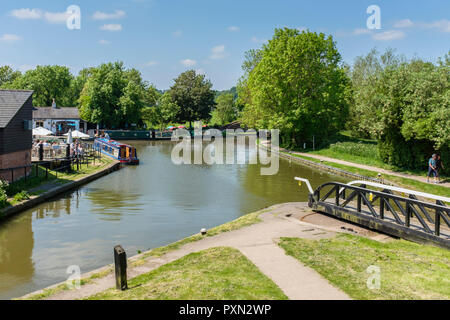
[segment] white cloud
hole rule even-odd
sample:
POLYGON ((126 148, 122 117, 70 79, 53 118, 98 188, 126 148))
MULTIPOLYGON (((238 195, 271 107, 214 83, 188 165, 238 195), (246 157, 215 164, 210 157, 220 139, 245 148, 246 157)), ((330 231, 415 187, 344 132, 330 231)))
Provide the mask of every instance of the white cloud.
POLYGON ((205 75, 206 74, 204 69, 201 68, 196 70, 196 74, 205 75))
POLYGON ((397 40, 403 38, 405 35, 405 33, 401 31, 397 30, 387 30, 389 31, 379 32, 381 33, 376 33, 372 36, 374 40, 382 41, 386 41, 397 40))
POLYGON ((371 34, 372 32, 372 30, 364 28, 359 28, 361 29, 356 29, 353 31, 353 35, 371 34))
POLYGON ((99 44, 103 45, 107 45, 111 43, 111 42, 107 40, 101 39, 100 41, 99 39, 99 44))
POLYGON ((394 22, 394 27, 397 28, 408 28, 414 26, 414 23, 409 19, 402 19, 404 20, 400 20, 395 23, 394 22))
POLYGON ((18 66, 18 70, 22 72, 27 72, 25 71, 31 70, 36 68, 36 66, 34 65, 23 64, 23 65, 18 66))
POLYGON ((225 46, 226 45, 220 45, 213 47, 211 51, 212 53, 209 59, 216 60, 222 59, 226 57, 225 46))
POLYGON ((264 39, 260 39, 256 37, 252 37, 252 42, 257 43, 264 43, 268 40, 264 39))
POLYGON ((44 15, 45 20, 50 23, 56 24, 61 23, 65 23, 70 16, 70 14, 66 12, 45 12, 44 15))
POLYGON ((232 32, 236 32, 240 31, 240 28, 236 26, 232 26, 228 27, 228 30, 232 32))
POLYGON ((100 29, 106 31, 113 31, 111 32, 121 31, 122 29, 122 25, 120 24, 106 24, 102 26, 101 25, 100 29))
POLYGON ((18 35, 12 34, 2 34, 4 35, 0 36, 0 42, 13 42, 17 41, 21 39, 18 35))
POLYGON ((450 33, 450 20, 444 19, 428 23, 414 22, 409 19, 405 19, 403 20, 397 21, 394 25, 394 27, 399 28, 405 28, 416 27, 422 29, 436 29, 439 31, 443 32, 450 33))
POLYGON ((34 20, 43 19, 50 23, 62 23, 66 22, 70 14, 66 12, 50 12, 39 9, 21 8, 23 9, 17 9, 11 11, 10 15, 18 19, 25 20, 32 19, 34 20))
POLYGON ((309 30, 308 29, 308 28, 304 26, 301 26, 297 28, 296 29, 301 32, 309 30))
POLYGON ((188 59, 184 59, 186 60, 182 60, 181 63, 186 67, 191 67, 196 65, 197 63, 197 61, 196 60, 188 59))
POLYGON ((23 8, 21 9, 16 9, 11 11, 10 14, 12 16, 19 19, 38 19, 42 18, 42 11, 38 9, 35 9, 23 8))
POLYGON ((443 19, 426 25, 428 28, 434 28, 440 30, 440 31, 450 33, 450 21, 445 19, 443 19))
POLYGON ((172 36, 179 37, 182 35, 182 31, 180 30, 178 30, 172 33, 174 35, 172 36))
POLYGON ((146 63, 145 66, 150 67, 154 66, 158 64, 156 61, 150 61, 146 63))
POLYGON ((115 19, 119 19, 125 17, 126 13, 124 11, 120 10, 115 10, 115 12, 113 13, 107 13, 99 11, 96 11, 93 16, 93 19, 96 20, 102 20, 115 19))

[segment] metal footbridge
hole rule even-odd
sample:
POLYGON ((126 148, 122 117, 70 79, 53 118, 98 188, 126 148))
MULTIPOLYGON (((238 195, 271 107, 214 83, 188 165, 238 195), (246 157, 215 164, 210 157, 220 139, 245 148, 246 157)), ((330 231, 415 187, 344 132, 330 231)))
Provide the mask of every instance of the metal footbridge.
POLYGON ((309 192, 308 204, 313 210, 331 215, 393 236, 418 242, 435 244, 450 249, 450 202, 450 198, 397 187, 389 186, 373 182, 361 181, 354 181, 347 184, 334 182, 323 184, 314 190, 307 179, 296 177, 299 184, 305 183, 309 192))

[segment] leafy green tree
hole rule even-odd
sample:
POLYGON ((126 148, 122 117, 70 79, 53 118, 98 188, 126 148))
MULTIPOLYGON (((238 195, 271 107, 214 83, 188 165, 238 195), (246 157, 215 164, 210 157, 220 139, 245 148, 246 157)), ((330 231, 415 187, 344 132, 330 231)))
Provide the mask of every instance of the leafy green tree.
POLYGON ((391 49, 381 56, 373 49, 367 56, 358 58, 352 70, 352 79, 354 96, 349 127, 355 134, 373 137, 379 140, 379 153, 382 160, 387 163, 399 167, 414 169, 426 168, 426 163, 431 154, 439 151, 445 159, 450 157, 450 116, 450 70, 448 62, 441 59, 437 65, 417 59, 409 61, 393 54, 391 49))
POLYGON ((450 116, 450 68, 446 66, 437 66, 431 63, 418 60, 414 60, 395 68, 389 68, 385 70, 381 79, 376 85, 379 97, 373 107, 381 111, 379 121, 380 130, 378 134, 380 138, 379 148, 381 158, 388 163, 400 167, 404 167, 413 169, 426 168, 426 162, 430 155, 439 150, 445 160, 450 157, 450 116))
POLYGON ((145 99, 146 97, 145 88, 140 75, 136 70, 126 70, 121 62, 103 64, 96 68, 91 70, 91 75, 87 80, 81 93, 79 100, 79 108, 82 119, 91 122, 101 124, 109 128, 122 128, 133 123, 139 124, 141 117, 141 112, 145 105, 145 99))
POLYGON ((276 29, 273 39, 263 47, 254 60, 256 65, 250 72, 244 89, 239 92, 245 96, 242 100, 245 104, 241 117, 244 124, 250 127, 280 130, 283 145, 290 145, 299 146, 305 141, 311 141, 314 135, 316 141, 324 141, 333 134, 342 129, 347 117, 351 91, 349 81, 341 62, 341 57, 331 36, 309 32, 301 32, 295 29, 276 29), (262 57, 258 63, 260 53, 262 57))
POLYGON ((397 68, 400 64, 405 62, 405 58, 401 56, 396 55, 394 49, 387 49, 385 53, 381 55, 376 49, 372 49, 366 56, 357 57, 350 72, 350 76, 352 81, 353 95, 353 100, 350 109, 350 116, 347 125, 352 132, 354 136, 373 138, 379 138, 379 133, 381 129, 379 120, 382 110, 375 107, 379 98, 379 89, 376 85, 383 76, 383 72, 388 68, 397 68))
POLYGON ((180 107, 173 102, 169 92, 168 91, 161 95, 154 106, 147 107, 143 109, 142 116, 144 120, 148 127, 154 127, 160 130, 164 130, 169 123, 176 121, 177 117, 180 107))
POLYGON ((215 104, 214 99, 214 91, 211 89, 212 85, 210 81, 205 79, 205 75, 197 74, 194 70, 190 70, 183 73, 175 80, 175 84, 170 88, 169 93, 172 101, 179 107, 179 111, 177 114, 177 120, 180 122, 189 122, 191 128, 193 121, 209 119, 211 111, 215 104))
POLYGON ((33 104, 36 106, 50 106, 54 98, 59 106, 73 106, 75 103, 71 100, 72 96, 70 93, 73 76, 67 67, 54 65, 56 66, 37 66, 36 69, 29 70, 22 76, 17 78, 8 84, 8 88, 15 89, 28 89, 34 91, 33 98, 33 104))
POLYGON ((160 99, 162 95, 160 91, 158 91, 154 85, 150 85, 146 88, 145 97, 145 103, 147 107, 152 107, 157 105, 159 100, 160 99))
POLYGON ((216 99, 216 106, 212 112, 212 116, 211 123, 214 124, 223 125, 231 122, 236 119, 236 112, 234 99, 234 95, 231 93, 224 93, 226 94, 219 95, 216 99))
POLYGON ((16 79, 21 77, 21 72, 19 71, 14 71, 10 66, 4 65, 6 66, 0 66, 0 88, 4 87, 2 86, 7 86, 11 83, 15 81, 16 79))

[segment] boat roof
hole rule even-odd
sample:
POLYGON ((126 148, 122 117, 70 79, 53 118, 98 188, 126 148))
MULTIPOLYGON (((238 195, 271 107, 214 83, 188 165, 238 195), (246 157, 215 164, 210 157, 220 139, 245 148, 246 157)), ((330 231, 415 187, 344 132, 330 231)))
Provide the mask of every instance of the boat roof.
POLYGON ((97 138, 96 140, 100 141, 107 144, 118 147, 129 147, 134 148, 133 146, 126 144, 121 143, 117 141, 104 138, 97 138))

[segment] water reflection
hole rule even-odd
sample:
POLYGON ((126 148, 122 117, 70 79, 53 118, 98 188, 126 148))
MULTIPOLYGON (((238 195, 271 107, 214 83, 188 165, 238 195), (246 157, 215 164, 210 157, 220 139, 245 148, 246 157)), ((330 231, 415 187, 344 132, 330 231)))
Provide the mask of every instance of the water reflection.
MULTIPOLYGON (((0 299, 16 297, 67 279, 66 268, 71 265, 79 265, 83 273, 113 262, 112 249, 117 244, 122 244, 130 256, 138 252, 167 244, 198 232, 203 227, 209 228, 234 219, 242 215, 277 203, 307 200, 306 188, 300 189, 292 178, 299 176, 310 178, 314 186, 331 180, 344 181, 343 179, 314 171, 309 168, 280 160, 280 172, 274 176, 260 176, 260 165, 174 165, 171 161, 171 152, 174 144, 170 142, 130 142, 138 148, 141 165, 137 167, 127 167, 93 182, 81 188, 25 212, 0 225, 0 299)), ((254 153, 246 150, 245 157, 255 157, 254 153)))
POLYGON ((0 230, 0 293, 7 290, 12 287, 19 286, 23 283, 30 281, 34 272, 34 265, 31 257, 34 244, 34 241, 32 227, 32 219, 31 215, 24 215, 12 221, 6 221, 0 230))

